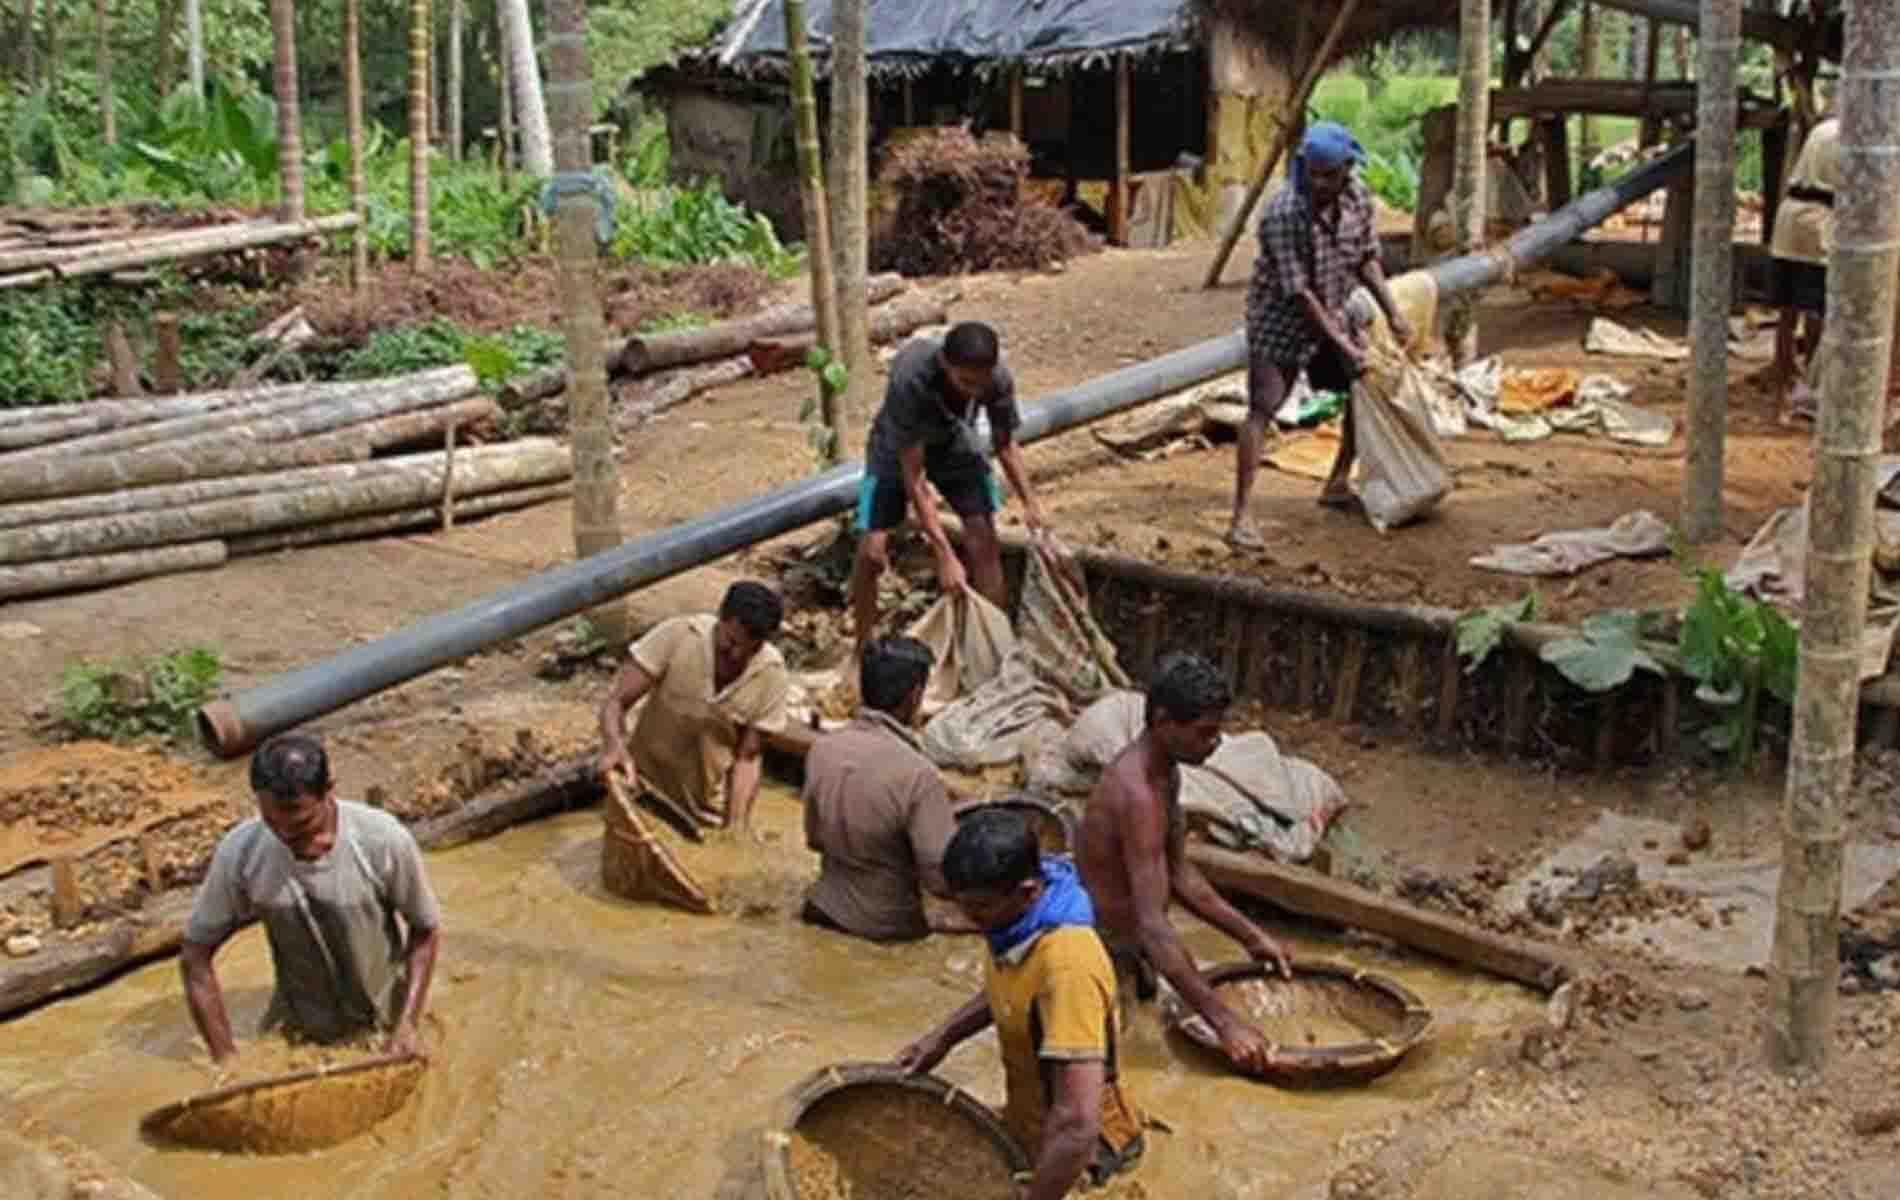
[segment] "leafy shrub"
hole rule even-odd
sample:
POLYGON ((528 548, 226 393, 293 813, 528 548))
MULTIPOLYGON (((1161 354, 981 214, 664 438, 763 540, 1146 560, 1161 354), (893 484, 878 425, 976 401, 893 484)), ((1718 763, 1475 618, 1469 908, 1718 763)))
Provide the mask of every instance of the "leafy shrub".
POLYGON ((979 141, 962 128, 942 128, 893 145, 879 174, 880 187, 895 200, 896 212, 888 227, 893 233, 875 239, 870 253, 875 268, 913 276, 994 270, 1040 269, 1090 250, 1092 243, 1085 228, 1067 213, 1026 187, 1030 160, 1028 150, 1014 137, 987 137, 979 141))
POLYGON ((454 321, 438 317, 428 321, 373 333, 363 345, 344 354, 336 365, 336 377, 352 379, 377 378, 463 363, 471 364, 487 385, 495 386, 511 374, 557 363, 566 354, 563 335, 519 324, 492 336, 471 336, 454 321))
POLYGON ((217 652, 205 647, 193 647, 134 663, 118 665, 88 662, 68 665, 62 679, 62 720, 69 730, 83 736, 118 740, 147 735, 163 736, 179 742, 194 738, 194 712, 215 694, 222 670, 217 652))
POLYGON ((727 199, 713 180, 691 188, 662 188, 656 203, 621 212, 612 249, 615 257, 664 263, 707 264, 728 261, 748 261, 777 279, 796 274, 803 266, 802 248, 783 246, 767 218, 727 199))

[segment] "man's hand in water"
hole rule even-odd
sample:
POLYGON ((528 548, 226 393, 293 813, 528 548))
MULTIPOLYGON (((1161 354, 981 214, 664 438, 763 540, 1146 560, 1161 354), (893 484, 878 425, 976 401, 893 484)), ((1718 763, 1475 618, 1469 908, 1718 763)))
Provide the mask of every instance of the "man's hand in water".
POLYGON ((948 1052, 948 1047, 933 1033, 922 1038, 901 1050, 893 1061, 897 1068, 908 1073, 919 1074, 928 1072, 941 1062, 948 1052))
POLYGON ((1223 1013, 1220 1020, 1215 1026, 1224 1053, 1238 1066, 1254 1072, 1264 1072, 1270 1063, 1269 1049, 1263 1034, 1256 1027, 1228 1011, 1223 1013))
POLYGON ((1291 979, 1293 974, 1290 959, 1282 946, 1272 938, 1262 933, 1257 938, 1246 946, 1247 953, 1253 961, 1275 967, 1283 977, 1291 979))

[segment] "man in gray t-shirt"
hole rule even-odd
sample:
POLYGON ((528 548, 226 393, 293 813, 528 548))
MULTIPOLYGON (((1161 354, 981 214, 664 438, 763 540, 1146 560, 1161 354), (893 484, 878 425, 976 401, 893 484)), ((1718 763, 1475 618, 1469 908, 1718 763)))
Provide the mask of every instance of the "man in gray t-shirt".
POLYGON ((416 1025, 424 1006, 439 944, 440 912, 413 836, 394 817, 360 804, 337 801, 325 751, 315 737, 290 733, 267 742, 252 758, 250 778, 259 813, 228 832, 216 850, 184 933, 181 963, 188 1008, 215 1061, 222 1062, 237 1051, 212 959, 223 943, 249 920, 264 922, 277 982, 263 1025, 323 1043, 374 1030, 388 1031, 391 1052, 421 1052, 416 1025))
POLYGON ((1024 507, 1025 522, 1033 533, 1045 525, 1013 433, 1020 423, 1012 375, 1001 363, 997 333, 987 325, 968 321, 953 327, 941 342, 919 338, 906 345, 891 362, 885 398, 870 431, 856 514, 860 538, 850 589, 858 650, 877 634, 879 578, 888 563, 888 536, 911 509, 937 557, 940 583, 946 593, 962 591, 970 582, 999 608, 1007 605, 1006 585, 993 520, 1003 498, 985 457, 992 449, 1024 507), (926 483, 933 485, 961 520, 970 569, 968 576, 940 522, 926 483))

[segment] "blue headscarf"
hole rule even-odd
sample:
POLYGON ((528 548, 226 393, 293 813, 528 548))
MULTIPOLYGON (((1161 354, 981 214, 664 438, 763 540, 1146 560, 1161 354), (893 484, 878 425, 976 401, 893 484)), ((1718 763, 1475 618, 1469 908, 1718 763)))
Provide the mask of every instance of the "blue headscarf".
POLYGON ((1291 166, 1291 180, 1302 196, 1309 196, 1306 169, 1309 163, 1323 168, 1335 166, 1343 162, 1360 163, 1366 158, 1363 149, 1347 128, 1335 122, 1319 121, 1309 126, 1299 149, 1293 158, 1291 166))
POLYGON ((1072 861, 1066 857, 1044 856, 1041 860, 1040 874, 1044 886, 1040 897, 1016 921, 1003 929, 985 931, 992 954, 1001 959, 1049 929, 1069 925, 1092 926, 1094 922, 1092 903, 1072 861))

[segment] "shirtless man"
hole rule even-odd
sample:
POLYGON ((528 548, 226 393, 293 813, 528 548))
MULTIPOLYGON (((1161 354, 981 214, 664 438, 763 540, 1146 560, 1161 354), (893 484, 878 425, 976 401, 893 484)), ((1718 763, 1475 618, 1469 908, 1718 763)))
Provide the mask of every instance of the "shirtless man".
POLYGON ((1180 766, 1204 763, 1220 744, 1222 719, 1232 699, 1225 681, 1207 661, 1191 654, 1173 654, 1163 659, 1147 691, 1146 728, 1106 769, 1089 802, 1077 834, 1076 861, 1095 906, 1097 926, 1117 968, 1120 991, 1150 1000, 1156 991, 1152 973, 1158 971, 1192 1009, 1210 1024, 1234 1063, 1257 1069, 1267 1066, 1267 1043, 1257 1028, 1225 1005, 1199 971, 1168 917, 1169 898, 1177 898, 1191 912, 1235 939, 1253 960, 1274 965, 1290 975, 1289 959, 1279 944, 1227 902, 1185 856, 1185 819, 1179 800, 1180 766))

